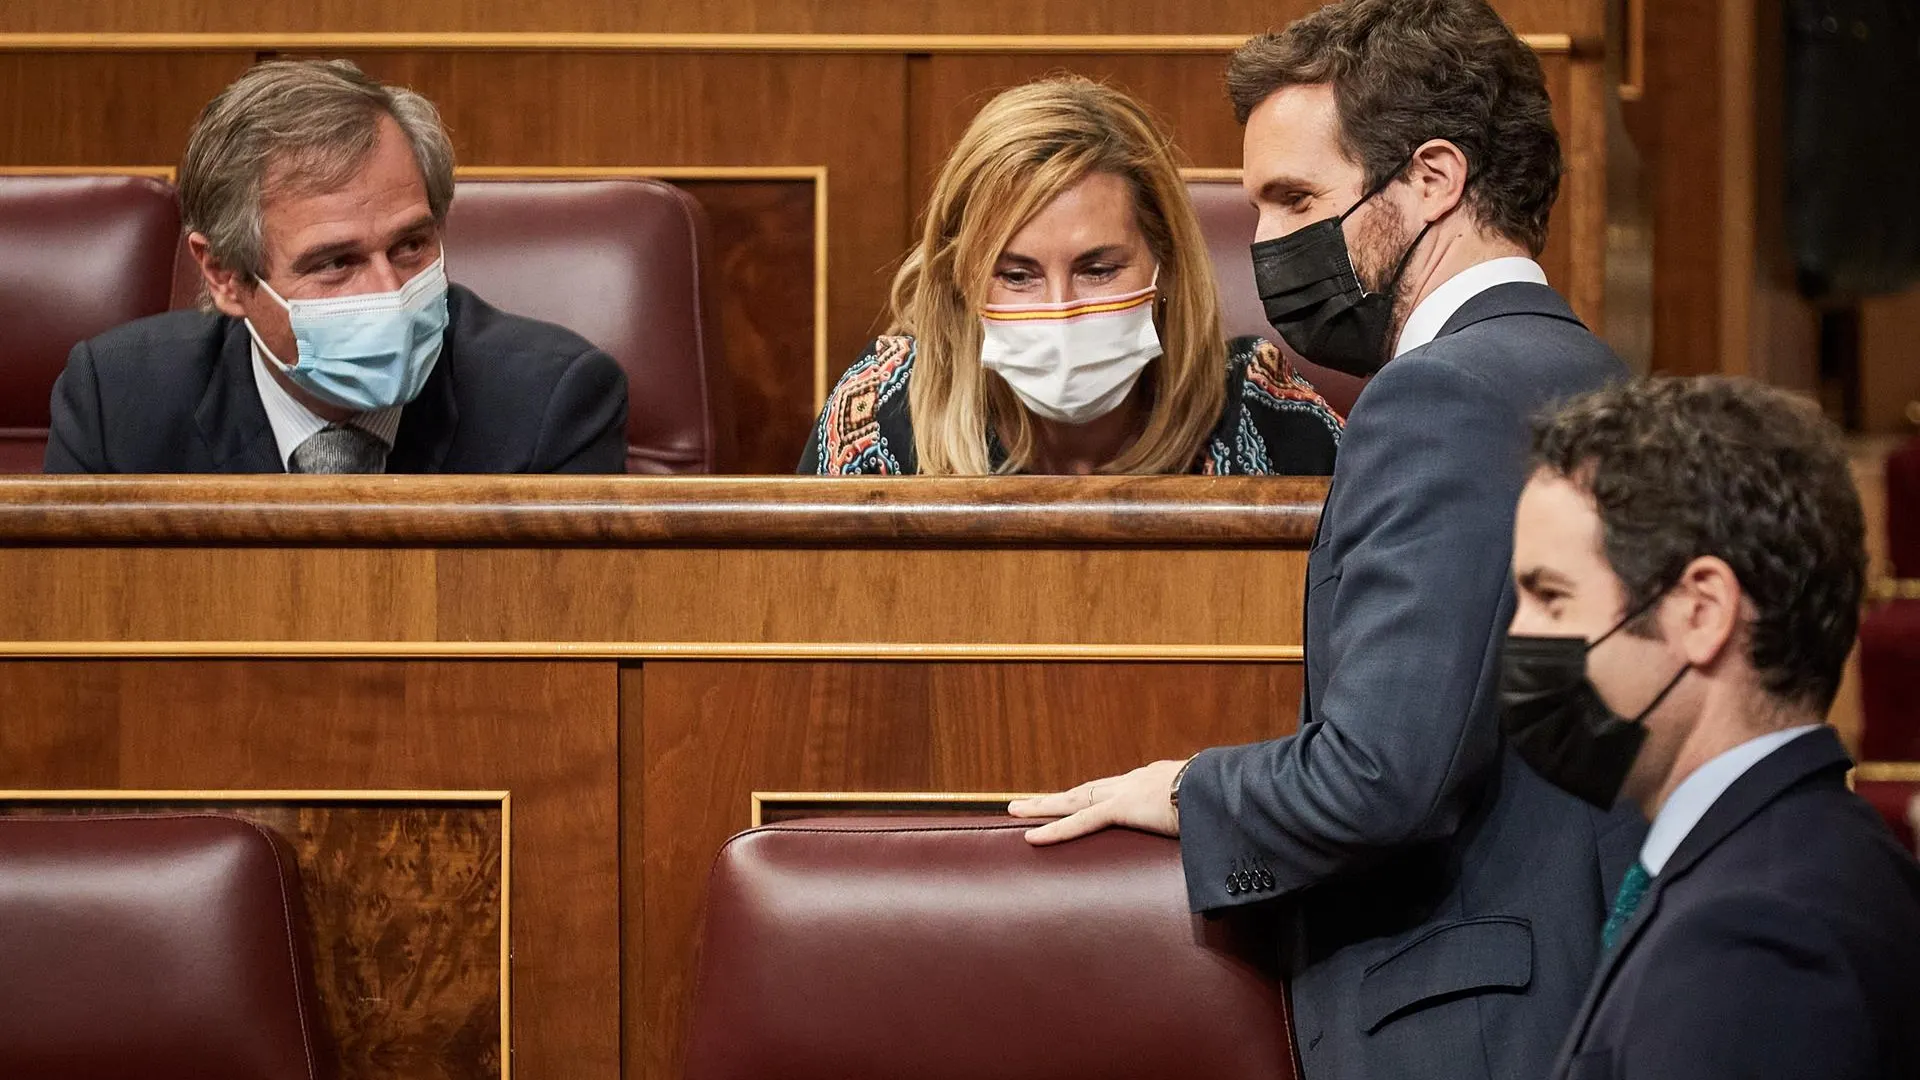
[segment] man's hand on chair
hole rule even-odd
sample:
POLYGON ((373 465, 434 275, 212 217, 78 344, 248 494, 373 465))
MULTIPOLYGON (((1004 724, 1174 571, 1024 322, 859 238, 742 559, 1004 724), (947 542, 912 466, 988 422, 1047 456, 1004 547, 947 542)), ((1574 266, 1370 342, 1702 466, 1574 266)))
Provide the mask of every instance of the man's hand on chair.
POLYGON ((1179 833, 1178 813, 1171 796, 1174 783, 1185 762, 1177 760, 1162 760, 1140 767, 1126 774, 1087 782, 1064 792, 1015 800, 1008 805, 1010 815, 1025 818, 1058 817, 1057 821, 1030 830, 1024 835, 1031 844, 1042 845, 1075 839, 1115 825, 1177 837, 1179 833))

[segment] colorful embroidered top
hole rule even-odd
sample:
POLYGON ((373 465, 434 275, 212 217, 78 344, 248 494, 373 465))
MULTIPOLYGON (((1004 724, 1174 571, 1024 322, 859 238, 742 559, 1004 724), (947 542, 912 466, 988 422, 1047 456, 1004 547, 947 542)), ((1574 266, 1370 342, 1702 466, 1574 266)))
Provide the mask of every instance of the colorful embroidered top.
MULTIPOLYGON (((1226 408, 1189 470, 1197 474, 1331 475, 1343 421, 1273 344, 1257 337, 1242 337, 1229 343, 1226 408)), ((877 338, 841 378, 829 396, 798 468, 799 473, 826 475, 910 475, 918 472, 907 394, 916 351, 914 338, 902 335, 877 338)), ((997 444, 990 445, 995 463, 1003 459, 997 444)))

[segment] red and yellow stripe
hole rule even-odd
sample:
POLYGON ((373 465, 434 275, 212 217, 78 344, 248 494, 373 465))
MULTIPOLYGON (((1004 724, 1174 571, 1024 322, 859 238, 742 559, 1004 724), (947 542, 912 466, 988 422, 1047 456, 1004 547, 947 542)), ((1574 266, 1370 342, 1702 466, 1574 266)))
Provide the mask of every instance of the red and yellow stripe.
POLYGON ((1093 315, 1113 313, 1151 304, 1156 294, 1152 289, 1137 295, 1105 298, 1094 298, 1044 310, 1029 309, 1009 311, 997 311, 990 307, 982 311, 982 318, 997 322, 1048 321, 1061 321, 1093 315))

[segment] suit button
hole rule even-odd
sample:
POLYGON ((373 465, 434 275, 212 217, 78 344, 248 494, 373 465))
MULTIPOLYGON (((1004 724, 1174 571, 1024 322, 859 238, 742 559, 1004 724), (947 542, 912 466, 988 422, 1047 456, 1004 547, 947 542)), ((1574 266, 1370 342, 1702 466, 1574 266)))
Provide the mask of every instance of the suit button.
POLYGON ((1236 896, 1241 891, 1239 885, 1237 876, 1234 874, 1229 874, 1226 879, 1225 884, 1226 891, 1229 896, 1236 896))
POLYGON ((1255 878, 1251 871, 1242 870, 1239 875, 1239 881, 1242 891, 1249 892, 1254 890, 1255 884, 1255 878))
POLYGON ((1265 890, 1270 890, 1274 888, 1276 884, 1276 880, 1271 871, 1263 869, 1260 873, 1260 887, 1265 890))

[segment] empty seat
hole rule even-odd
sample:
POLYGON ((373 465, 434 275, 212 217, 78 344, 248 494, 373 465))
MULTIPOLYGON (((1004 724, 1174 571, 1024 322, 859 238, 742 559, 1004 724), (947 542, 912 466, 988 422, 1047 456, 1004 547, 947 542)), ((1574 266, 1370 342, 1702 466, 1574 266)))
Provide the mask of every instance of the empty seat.
POLYGON ((111 328, 167 309, 180 218, 172 187, 158 180, 132 176, 0 177, 0 328, 0 463, 0 473, 40 472, 44 458, 52 388, 74 345, 111 328))
POLYGON ((1001 819, 845 818, 782 824, 741 833, 722 848, 709 883, 706 930, 686 1073, 689 1080, 881 1080, 1058 1080, 1062 1077, 1286 1080, 1296 1073, 1283 985, 1263 967, 1272 950, 1232 936, 1239 924, 1189 915, 1177 842, 1128 830, 1109 830, 1071 844, 1036 850, 1021 835, 1032 823, 1001 819))
MULTIPOLYGON (((1266 318, 1255 282, 1250 254, 1258 217, 1238 180, 1193 180, 1186 183, 1199 217, 1218 280, 1225 333, 1228 338, 1257 335, 1285 346, 1266 318)), ((1308 362, 1286 349, 1296 367, 1343 417, 1348 413, 1364 384, 1363 380, 1308 362)))
POLYGON ((559 324, 576 332, 612 355, 629 380, 628 471, 640 473, 701 473, 721 471, 730 448, 732 419, 726 393, 705 214, 691 196, 672 185, 648 179, 462 182, 450 213, 446 246, 448 276, 503 310, 559 324))
POLYGON ((234 818, 207 814, 139 816, 0 816, 0 1076, 70 1080, 312 1080, 333 1075, 312 978, 297 873, 285 844, 259 826, 234 818))

